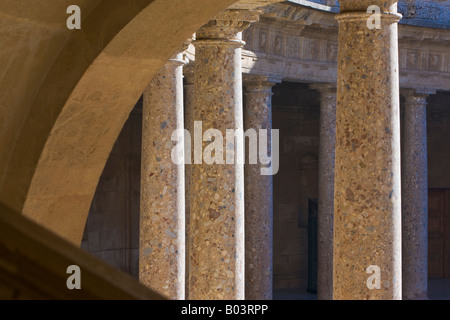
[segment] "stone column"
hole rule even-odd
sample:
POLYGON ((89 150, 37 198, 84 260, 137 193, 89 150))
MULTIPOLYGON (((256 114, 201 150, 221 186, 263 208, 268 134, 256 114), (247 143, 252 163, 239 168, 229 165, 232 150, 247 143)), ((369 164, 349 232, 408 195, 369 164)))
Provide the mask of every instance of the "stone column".
POLYGON ((139 276, 141 282, 171 299, 185 299, 185 205, 184 164, 176 165, 173 161, 171 155, 174 144, 171 140, 172 134, 176 129, 183 129, 183 93, 182 54, 173 59, 169 60, 152 81, 144 94, 143 107, 143 119, 141 192, 139 276))
POLYGON ((316 84, 309 87, 319 91, 320 95, 320 136, 319 159, 318 223, 318 268, 317 272, 318 278, 317 290, 318 300, 333 300, 333 223, 334 201, 334 177, 335 155, 336 133, 336 84, 316 84))
MULTIPOLYGON (((238 139, 231 151, 237 151, 233 158, 235 164, 224 164, 226 155, 221 156, 219 150, 222 145, 220 133, 225 141, 227 129, 238 129, 243 130, 241 48, 244 44, 241 38, 241 33, 251 22, 258 20, 259 14, 244 10, 228 10, 201 28, 194 43, 196 51, 194 90, 194 119, 201 122, 202 128, 194 128, 194 164, 192 168, 190 224, 190 259, 189 298, 194 300, 215 299, 244 299, 244 200, 243 139, 238 139), (206 137, 204 142, 200 143, 204 132, 210 129, 216 129, 214 137, 206 137), (202 158, 203 151, 215 160, 213 164, 207 164, 211 159, 202 158), (217 147, 213 153, 211 147, 213 139, 217 147), (211 148, 205 149, 209 144, 211 148), (237 164, 237 159, 242 164, 237 164)), ((227 142, 227 147, 224 151, 229 151, 230 147, 227 142)))
POLYGON ((405 100, 404 109, 404 123, 402 147, 402 234, 403 299, 427 299, 428 274, 427 270, 428 248, 428 194, 427 159, 427 123, 426 114, 427 98, 431 91, 403 90, 405 100))
MULTIPOLYGON (((185 270, 186 280, 185 287, 186 299, 189 299, 189 269, 189 250, 190 246, 189 239, 190 205, 191 170, 193 165, 192 151, 193 151, 192 141, 191 140, 190 154, 185 166, 185 225, 186 231, 185 236, 186 244, 185 248, 186 256, 185 260, 186 264, 185 270)), ((192 66, 184 69, 184 115, 185 123, 184 121, 185 128, 190 134, 192 139, 194 127, 193 107, 194 99, 194 75, 192 66)))
MULTIPOLYGON (((245 300, 271 300, 273 288, 273 188, 273 175, 261 175, 261 168, 268 166, 259 163, 251 165, 247 159, 244 166, 245 175, 245 300)), ((259 136, 259 129, 267 129, 268 155, 271 154, 272 102, 272 87, 281 81, 260 76, 248 76, 244 82, 245 87, 244 130, 254 129, 259 136)), ((249 155, 249 141, 246 140, 246 155, 249 155)), ((259 141, 252 141, 258 146, 259 141)))
POLYGON ((401 17, 397 12, 396 1, 366 0, 341 0, 341 13, 336 17, 339 23, 336 140, 334 220, 333 299, 402 299, 401 250, 401 203, 399 94, 398 51, 398 22, 401 17), (372 13, 366 13, 370 5, 376 5, 381 9, 379 29, 372 13))

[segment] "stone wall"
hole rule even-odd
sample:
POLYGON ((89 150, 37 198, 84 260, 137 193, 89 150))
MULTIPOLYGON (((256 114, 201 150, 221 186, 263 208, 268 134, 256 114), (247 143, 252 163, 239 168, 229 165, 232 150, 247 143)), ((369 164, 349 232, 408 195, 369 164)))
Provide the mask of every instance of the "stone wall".
MULTIPOLYGON (((450 189, 450 101, 450 93, 444 92, 428 97, 428 106, 427 113, 428 125, 427 129, 428 139, 428 166, 429 188, 435 188, 450 189)), ((444 259, 447 258, 448 273, 450 276, 450 253, 449 251, 446 258, 444 255, 444 259)), ((450 213, 447 211, 448 230, 450 230, 450 213)), ((450 240, 447 239, 447 246, 450 252, 450 240)), ((450 192, 447 192, 449 198, 446 203, 450 204, 450 192)))
POLYGON ((142 114, 142 101, 140 100, 130 115, 117 140, 110 155, 100 179, 90 210, 82 242, 81 248, 89 252, 118 269, 130 274, 138 279, 139 247, 140 181, 142 114))
POLYGON ((301 288, 306 289, 308 278, 308 199, 317 199, 318 193, 318 163, 319 141, 319 105, 318 96, 314 91, 308 90, 307 85, 286 82, 274 88, 273 107, 273 129, 280 129, 280 170, 274 178, 274 250, 273 254, 274 264, 274 289, 293 288, 301 288))
POLYGON ((435 95, 431 95, 428 99, 427 116, 428 122, 427 126, 428 142, 428 164, 429 188, 450 188, 450 102, 450 93, 439 93, 435 95))

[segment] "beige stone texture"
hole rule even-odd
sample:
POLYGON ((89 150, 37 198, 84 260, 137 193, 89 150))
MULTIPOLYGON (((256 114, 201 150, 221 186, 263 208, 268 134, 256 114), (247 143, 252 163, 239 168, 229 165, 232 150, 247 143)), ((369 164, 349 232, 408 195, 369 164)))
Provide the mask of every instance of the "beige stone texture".
POLYGON ((333 222, 334 200, 334 177, 335 155, 336 133, 336 95, 337 91, 336 84, 315 84, 310 87, 319 91, 320 95, 320 136, 319 159, 319 179, 318 212, 318 239, 317 294, 319 300, 332 300, 333 296, 333 222))
MULTIPOLYGON (((333 14, 305 6, 301 6, 286 2, 280 2, 269 7, 258 22, 253 24, 245 31, 243 36, 246 43, 243 53, 243 71, 247 73, 282 78, 288 81, 335 83, 337 78, 337 72, 338 24, 333 14)), ((450 35, 446 29, 428 28, 408 24, 399 24, 399 47, 400 87, 405 88, 423 88, 425 82, 427 87, 436 90, 450 90, 450 70, 447 65, 450 35)))
MULTIPOLYGON (((207 164, 204 159, 192 167, 191 178, 190 221, 189 232, 190 254, 189 299, 244 299, 244 190, 243 145, 235 140, 232 150, 234 154, 234 164, 207 164)), ((243 129, 241 48, 244 44, 241 40, 241 32, 251 21, 241 21, 240 18, 249 18, 247 11, 236 10, 226 13, 224 17, 217 17, 197 32, 197 38, 195 42, 196 56, 194 87, 194 120, 202 122, 203 132, 210 129, 218 129, 225 139, 227 129, 243 129)), ((201 152, 211 143, 203 142, 201 152)), ((252 20, 257 19, 257 15, 250 15, 252 20)), ((223 152, 231 148, 227 145, 223 152)), ((225 162, 226 154, 221 161, 225 162)))
POLYGON ((394 14, 381 14, 381 29, 368 30, 366 22, 369 15, 364 12, 343 13, 337 16, 339 27, 338 79, 336 133, 335 190, 334 214, 333 299, 402 299, 401 276, 401 209, 400 154, 399 78, 397 24, 399 17, 394 14), (380 267, 380 288, 371 288, 366 284, 373 273, 367 273, 370 266, 380 267))
MULTIPOLYGON (((241 58, 236 47, 226 49, 221 43, 240 45, 239 31, 256 18, 257 12, 248 13, 243 11, 276 2, 271 0, 245 0, 236 4, 234 0, 110 0, 106 1, 94 0, 1 0, 0 5, 0 42, 3 46, 0 55, 0 151, 0 201, 78 246, 81 242, 89 207, 109 203, 111 212, 122 211, 125 200, 124 190, 110 190, 92 203, 102 169, 106 177, 111 173, 105 164, 131 110, 149 82, 186 39, 207 22, 201 42, 214 35, 216 26, 223 28, 213 52, 205 55, 236 66, 241 58), (75 3, 82 8, 82 30, 73 31, 66 28, 66 7, 75 3), (240 23, 227 25, 230 15, 241 12, 240 23), (233 12, 221 17, 217 15, 234 3, 233 12)), ((339 55, 335 56, 337 45, 335 14, 287 2, 265 10, 264 23, 250 33, 251 45, 244 58, 245 72, 303 82, 335 82, 339 63, 339 98, 337 176, 338 240, 339 260, 335 267, 335 278, 345 284, 335 286, 339 298, 378 299, 397 299, 401 297, 399 264, 400 204, 398 134, 398 72, 402 87, 417 88, 426 83, 430 88, 449 91, 450 77, 447 30, 407 25, 400 26, 400 48, 397 61, 397 25, 390 20, 395 18, 396 1, 341 0, 339 55), (363 284, 368 276, 365 271, 369 262, 381 266, 382 289, 368 291, 363 284), (382 30, 366 30, 365 23, 370 14, 364 13, 369 5, 378 5, 383 9, 382 30)), ((275 249, 281 259, 276 261, 280 282, 289 287, 305 282, 303 275, 307 260, 304 199, 316 196, 314 163, 319 159, 315 154, 307 154, 299 160, 285 160, 289 168, 300 168, 302 182, 294 181, 300 173, 284 173, 290 183, 297 183, 300 187, 280 195, 280 223, 274 228, 284 237, 283 230, 293 231, 275 249)), ((433 155, 430 165, 431 187, 448 187, 447 171, 448 133, 444 110, 434 110, 430 116, 438 130, 430 136, 433 155)), ((237 249, 239 259, 228 265, 211 263, 212 276, 227 284, 214 298, 242 298, 242 273, 236 272, 238 280, 225 280, 224 275, 229 276, 227 267, 242 271, 242 220, 236 219, 226 225, 225 236, 237 230, 238 238, 225 244, 237 249), (239 283, 235 293, 230 294, 230 283, 239 283)), ((208 108, 202 109, 200 121, 222 120, 220 130, 240 122, 238 112, 234 118, 226 112, 214 119, 218 105, 238 106, 229 94, 221 100, 214 93, 208 108)), ((221 175, 217 185, 229 178, 236 185, 235 212, 225 210, 224 219, 242 216, 242 173, 238 170, 213 173, 221 175)), ((223 76, 222 66, 215 66, 217 73, 210 76, 227 80, 214 82, 214 89, 231 89, 233 98, 241 94, 229 82, 233 75, 223 76)), ((289 152, 298 152, 299 146, 316 144, 315 138, 294 137, 293 130, 285 143, 289 152)), ((404 241, 404 249, 423 263, 424 250, 404 241)), ((197 206, 202 206, 213 195, 211 206, 217 205, 216 194, 211 191, 197 195, 197 206)), ((425 287, 422 267, 415 288, 404 286, 404 297, 425 287)), ((403 205, 424 210, 424 189, 419 196, 403 205)), ((415 159, 408 170, 422 172, 418 179, 423 181, 423 159, 415 159)), ((202 225, 205 220, 202 215, 195 226, 213 232, 225 230, 202 225)), ((422 237, 424 218, 411 215, 411 221, 422 226, 418 235, 422 237)), ((206 283, 196 296, 208 296, 206 283)), ((219 190, 219 199, 233 196, 219 190)), ((413 133, 422 135, 425 128, 421 127, 413 133)), ((423 144, 413 146, 414 150, 423 150, 423 144)), ((106 239, 116 246, 118 239, 106 239)), ((410 181, 411 189, 418 182, 410 181)), ((6 237, 0 243, 9 243, 6 237)))
POLYGON ((175 131, 184 129, 183 102, 183 67, 182 54, 178 54, 174 59, 169 60, 151 82, 144 94, 143 103, 143 114, 141 183, 139 279, 143 283, 171 299, 183 300, 185 296, 185 197, 184 162, 180 164, 173 163, 172 152, 176 142, 184 146, 184 140, 172 141, 172 136, 175 131))
POLYGON ((426 299, 428 288, 428 206, 428 179, 427 126, 427 98, 432 91, 401 90, 405 99, 404 108, 404 121, 402 145, 402 267, 403 300, 417 299, 426 299))
POLYGON ((139 283, 128 275, 108 265, 104 262, 83 251, 33 222, 0 204, 0 299, 5 300, 157 300, 162 300, 164 297, 139 283), (69 266, 78 265, 80 272, 81 290, 68 290, 67 283, 69 275, 67 271, 69 266))
MULTIPOLYGON (((189 251, 190 247, 189 238, 190 207, 190 205, 191 176, 193 159, 193 145, 191 142, 190 151, 190 163, 185 164, 185 250, 186 254, 185 265, 185 274, 186 278, 185 283, 185 295, 186 299, 189 299, 188 295, 189 291, 189 251)), ((184 122, 185 128, 191 135, 191 139, 194 132, 194 120, 193 116, 194 108, 194 80, 193 67, 185 68, 184 75, 184 122)))
POLYGON ((76 1, 81 7, 83 14, 82 30, 68 30, 66 26, 66 8, 74 2, 49 0, 37 1, 26 1, 19 7, 15 1, 0 2, 2 26, 0 34, 3 43, 9 43, 8 49, 1 52, 0 63, 4 66, 11 66, 8 72, 3 74, 0 86, 1 100, 1 119, 8 119, 8 124, 1 127, 0 145, 2 150, 8 150, 7 156, 0 158, 0 201, 15 209, 76 244, 80 244, 91 201, 102 170, 113 145, 131 110, 149 82, 177 48, 201 26, 235 1, 231 0, 177 0, 168 2, 163 0, 101 1, 76 1))
MULTIPOLYGON (((273 175, 261 175, 261 169, 269 166, 261 164, 259 158, 257 164, 250 164, 248 159, 249 153, 249 141, 246 141, 246 158, 244 170, 245 189, 245 300, 271 300, 273 289, 273 263, 272 259, 273 245, 273 175)), ((244 121, 244 130, 254 129, 258 135, 258 145, 261 138, 259 129, 267 129, 267 154, 272 154, 271 136, 272 122, 272 88, 279 80, 272 79, 265 77, 250 76, 244 80, 245 92, 244 121)))
POLYGON ((119 136, 112 150, 101 176, 91 205, 82 240, 81 248, 99 258, 118 269, 131 275, 137 280, 139 276, 139 222, 140 190, 142 119, 142 100, 140 100, 130 115, 119 136))

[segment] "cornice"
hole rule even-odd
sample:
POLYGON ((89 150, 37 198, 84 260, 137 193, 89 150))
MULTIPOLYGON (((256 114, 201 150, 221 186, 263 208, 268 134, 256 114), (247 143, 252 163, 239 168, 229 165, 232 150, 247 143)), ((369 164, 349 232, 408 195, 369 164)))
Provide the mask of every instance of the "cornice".
MULTIPOLYGON (((337 74, 338 27, 334 12, 324 11, 286 1, 273 4, 264 10, 259 22, 253 23, 243 34, 243 39, 246 43, 242 53, 244 73, 256 74, 273 77, 281 78, 292 81, 313 82, 335 82, 337 74)), ((400 83, 401 87, 420 88, 425 81, 432 89, 450 91, 450 31, 442 29, 433 29, 417 26, 399 25, 399 51, 400 83)), ((190 60, 194 60, 193 51, 189 56, 190 60)))

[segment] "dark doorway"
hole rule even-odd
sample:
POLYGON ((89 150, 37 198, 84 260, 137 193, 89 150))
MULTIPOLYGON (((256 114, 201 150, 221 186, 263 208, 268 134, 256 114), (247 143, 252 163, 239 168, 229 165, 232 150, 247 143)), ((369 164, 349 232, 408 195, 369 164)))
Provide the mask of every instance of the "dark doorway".
POLYGON ((449 198, 450 194, 449 189, 429 189, 428 208, 428 277, 431 279, 436 279, 449 278, 449 221, 449 198))

